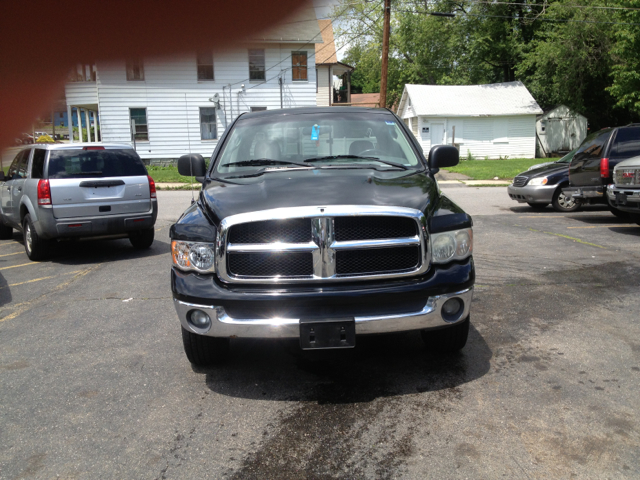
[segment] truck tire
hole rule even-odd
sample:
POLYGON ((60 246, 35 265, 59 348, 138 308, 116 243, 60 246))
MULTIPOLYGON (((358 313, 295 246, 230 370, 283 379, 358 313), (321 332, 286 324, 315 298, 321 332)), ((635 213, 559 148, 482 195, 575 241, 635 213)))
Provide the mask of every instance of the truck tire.
POLYGON ((556 189, 556 190, 553 196, 552 203, 554 210, 561 212, 573 212, 578 210, 581 206, 581 201, 565 195, 562 190, 562 186, 556 189))
POLYGON ((545 209, 548 205, 548 203, 528 203, 529 206, 533 209, 538 211, 541 210, 545 209))
POLYGON ((182 335, 184 350, 188 359, 193 365, 200 366, 206 366, 220 363, 227 358, 229 351, 229 344, 230 342, 228 338, 211 337, 197 334, 190 332, 182 326, 182 335))
POLYGON ((29 214, 27 214, 23 220, 23 230, 25 251, 30 260, 35 261, 39 261, 45 259, 50 253, 52 242, 44 240, 39 237, 29 214))
POLYGON ((449 327, 436 330, 422 330, 421 335, 426 347, 427 351, 439 353, 453 353, 459 351, 465 346, 467 341, 470 323, 470 315, 464 321, 449 327))
POLYGON ((0 219, 0 239, 5 240, 14 238, 13 237, 13 228, 4 224, 0 219))
POLYGON ((130 233, 129 239, 134 248, 139 249, 145 249, 149 248, 152 244, 154 240, 154 227, 130 233))

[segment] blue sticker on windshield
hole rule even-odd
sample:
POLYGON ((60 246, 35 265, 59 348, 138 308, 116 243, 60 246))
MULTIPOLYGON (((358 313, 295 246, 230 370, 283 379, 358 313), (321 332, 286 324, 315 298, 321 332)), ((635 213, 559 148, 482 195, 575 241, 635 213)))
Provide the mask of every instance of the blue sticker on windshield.
POLYGON ((388 125, 395 125, 396 123, 392 121, 386 121, 384 122, 388 125))
POLYGON ((319 140, 319 127, 318 125, 314 125, 312 128, 311 135, 311 140, 315 140, 315 141, 319 140))

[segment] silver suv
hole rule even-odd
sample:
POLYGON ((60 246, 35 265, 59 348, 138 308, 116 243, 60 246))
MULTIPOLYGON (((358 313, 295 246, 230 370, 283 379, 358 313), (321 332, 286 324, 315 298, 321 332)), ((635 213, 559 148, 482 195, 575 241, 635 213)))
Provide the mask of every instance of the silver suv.
POLYGON ((46 258, 55 239, 112 235, 121 237, 128 236, 134 248, 148 248, 153 242, 157 208, 155 184, 135 150, 130 145, 84 144, 45 144, 26 147, 17 154, 6 175, 0 169, 0 239, 12 239, 13 228, 23 231, 26 254, 32 261, 46 258))

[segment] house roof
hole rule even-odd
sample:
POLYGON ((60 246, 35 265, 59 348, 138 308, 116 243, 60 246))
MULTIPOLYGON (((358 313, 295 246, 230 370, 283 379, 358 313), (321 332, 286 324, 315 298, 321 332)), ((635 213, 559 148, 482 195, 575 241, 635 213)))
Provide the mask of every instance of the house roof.
POLYGON ((368 93, 366 94, 351 94, 351 102, 352 106, 371 106, 375 107, 379 106, 380 98, 380 93, 368 93))
POLYGON ((290 17, 283 18, 281 22, 254 36, 250 36, 247 40, 252 41, 284 43, 301 43, 301 42, 314 44, 323 42, 314 7, 311 1, 307 0, 302 7, 296 10, 290 17))
POLYGON ((332 19, 319 19, 317 21, 321 34, 322 42, 324 43, 315 45, 315 64, 332 64, 338 62, 335 45, 332 23, 332 19))
POLYGON ((492 116, 521 115, 536 115, 544 113, 525 86, 519 81, 503 83, 479 85, 406 85, 397 111, 403 116, 409 99, 415 115, 424 116, 492 116))

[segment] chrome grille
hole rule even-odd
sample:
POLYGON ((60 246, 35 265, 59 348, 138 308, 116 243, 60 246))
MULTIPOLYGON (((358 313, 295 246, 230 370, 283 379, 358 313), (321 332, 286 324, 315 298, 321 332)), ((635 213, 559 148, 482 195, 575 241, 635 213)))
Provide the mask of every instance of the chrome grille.
POLYGON ((640 185, 640 169, 624 168, 619 168, 615 170, 615 185, 620 186, 640 185))
POLYGON ((513 181, 513 186, 516 187, 522 187, 526 185, 529 179, 528 177, 524 176, 516 176, 513 181))
POLYGON ((370 206, 333 206, 329 207, 298 207, 248 213, 228 217, 221 222, 217 239, 216 264, 218 275, 223 282, 236 283, 320 282, 408 276, 426 272, 429 266, 429 257, 425 217, 420 211, 401 207, 394 208, 370 206))

